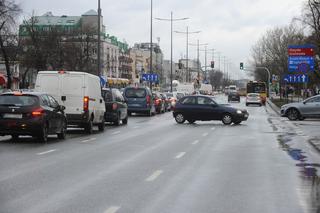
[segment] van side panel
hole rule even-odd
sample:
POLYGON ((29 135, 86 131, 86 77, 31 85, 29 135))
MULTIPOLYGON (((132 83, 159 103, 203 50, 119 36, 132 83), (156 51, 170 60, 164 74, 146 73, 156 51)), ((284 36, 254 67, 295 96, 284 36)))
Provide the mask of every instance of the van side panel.
POLYGON ((35 88, 36 91, 39 92, 44 92, 49 94, 53 96, 59 103, 59 104, 63 104, 62 103, 60 96, 60 82, 59 77, 61 77, 57 74, 38 74, 36 83, 35 88))
POLYGON ((85 95, 84 92, 84 75, 74 74, 65 74, 61 75, 61 97, 59 97, 60 101, 62 98, 66 100, 61 103, 66 107, 66 111, 65 109, 66 114, 82 114, 83 110, 83 99, 85 95))

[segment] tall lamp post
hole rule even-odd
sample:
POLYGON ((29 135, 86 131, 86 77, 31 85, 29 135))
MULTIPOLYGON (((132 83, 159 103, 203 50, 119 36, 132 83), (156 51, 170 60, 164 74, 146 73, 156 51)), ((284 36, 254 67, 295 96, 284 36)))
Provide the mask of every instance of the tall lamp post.
POLYGON ((173 12, 171 12, 171 14, 170 19, 160 18, 154 18, 161 21, 170 21, 171 23, 171 60, 170 77, 170 90, 172 93, 172 89, 173 73, 173 21, 180 21, 190 19, 188 18, 183 18, 173 19, 173 12))
POLYGON ((98 66, 97 68, 97 72, 98 76, 101 76, 101 25, 100 27, 101 23, 101 13, 100 0, 98 0, 98 47, 97 62, 98 66))
MULTIPOLYGON (((150 68, 149 67, 150 71, 150 74, 154 73, 153 72, 152 62, 153 48, 153 39, 152 41, 153 33, 153 0, 151 0, 151 10, 150 25, 151 23, 150 28, 150 60, 149 64, 150 68)), ((152 83, 150 80, 150 88, 152 92, 152 83)))
POLYGON ((189 61, 188 54, 188 49, 189 43, 188 38, 189 40, 189 34, 194 34, 199 33, 202 31, 197 31, 189 32, 189 28, 188 26, 185 32, 178 31, 174 31, 177 33, 186 34, 186 81, 188 82, 190 81, 189 76, 190 76, 189 72, 188 59, 189 61))
POLYGON ((198 72, 197 77, 198 75, 198 80, 200 80, 200 61, 199 56, 200 46, 207 46, 208 44, 209 43, 204 43, 200 44, 199 42, 199 38, 197 41, 197 44, 188 44, 192 46, 197 46, 197 66, 198 72))

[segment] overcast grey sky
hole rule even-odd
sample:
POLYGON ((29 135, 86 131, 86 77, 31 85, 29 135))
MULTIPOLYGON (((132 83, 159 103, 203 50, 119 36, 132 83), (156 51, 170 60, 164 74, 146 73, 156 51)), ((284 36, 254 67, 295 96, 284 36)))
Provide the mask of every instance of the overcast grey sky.
MULTIPOLYGON (((201 43, 209 43, 208 48, 213 48, 220 52, 222 56, 226 56, 229 62, 234 64, 230 66, 234 77, 245 77, 239 73, 239 61, 246 62, 250 55, 250 50, 252 46, 261 36, 266 30, 276 26, 282 26, 290 23, 292 18, 301 14, 303 3, 307 0, 196 0, 153 0, 154 8, 154 17, 165 18, 170 18, 170 12, 173 11, 175 18, 189 17, 190 19, 186 21, 174 22, 174 30, 181 31, 185 31, 187 26, 193 31, 202 30, 200 34, 190 35, 189 43, 196 43, 198 38, 201 43)), ((103 19, 106 26, 107 33, 117 36, 121 41, 125 40, 131 47, 134 43, 141 42, 150 42, 150 0, 101 0, 101 4, 103 19)), ((36 15, 41 15, 50 10, 54 15, 71 15, 78 16, 84 13, 90 9, 97 9, 97 0, 16 0, 20 5, 23 10, 23 17, 29 17, 33 10, 36 15)), ((155 42, 160 37, 160 45, 164 53, 165 59, 170 59, 170 22, 167 22, 154 20, 154 30, 153 37, 155 42)), ((186 55, 186 36, 181 34, 174 34, 174 60, 178 60, 182 56, 186 55)), ((189 58, 196 58, 196 47, 190 45, 189 50, 189 58)), ((201 52, 201 60, 204 64, 204 52, 201 52)), ((215 58, 216 68, 219 61, 215 58)), ((221 60, 221 68, 223 68, 223 60, 221 60)), ((211 54, 208 54, 208 58, 211 58, 211 54)))

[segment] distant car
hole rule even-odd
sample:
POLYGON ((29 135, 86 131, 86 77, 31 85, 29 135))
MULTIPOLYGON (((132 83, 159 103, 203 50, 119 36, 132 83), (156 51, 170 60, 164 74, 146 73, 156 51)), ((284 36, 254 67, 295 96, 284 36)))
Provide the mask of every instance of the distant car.
POLYGON ((230 92, 228 95, 228 102, 230 102, 235 101, 240 102, 240 95, 236 92, 230 92))
POLYGON ((123 95, 126 101, 127 101, 128 109, 128 114, 131 115, 131 113, 141 113, 146 114, 149 116, 151 116, 155 114, 155 108, 154 103, 150 89, 147 87, 126 87, 124 90, 123 95))
POLYGON ((162 97, 160 92, 154 92, 152 97, 153 97, 155 109, 156 109, 156 112, 160 114, 160 113, 164 113, 165 111, 165 100, 163 100, 163 97, 162 97))
POLYGON ((58 102, 50 95, 43 93, 27 92, 29 93, 12 92, 8 93, 0 94, 0 135, 11 135, 13 139, 17 139, 21 135, 29 135, 38 138, 42 142, 46 142, 49 134, 57 134, 59 139, 66 139, 67 119, 64 112, 65 107, 58 104, 58 102))
POLYGON ((247 111, 234 108, 229 105, 224 104, 220 104, 213 99, 213 98, 209 96, 197 95, 191 96, 186 96, 180 99, 177 103, 174 109, 173 115, 177 123, 182 124, 187 120, 189 123, 193 123, 197 120, 205 121, 214 120, 221 120, 225 125, 229 125, 232 123, 239 124, 243 121, 247 120, 249 115, 247 111))
POLYGON ((282 117, 286 117, 290 120, 295 120, 300 119, 298 120, 303 120, 306 118, 319 118, 320 116, 320 95, 316 95, 316 96, 311 97, 301 102, 292 103, 286 104, 281 107, 281 115, 282 117))
POLYGON ((262 102, 260 96, 260 94, 258 93, 248 93, 246 97, 246 106, 250 105, 251 104, 255 104, 257 105, 262 106, 262 102))
POLYGON ((165 107, 165 111, 171 111, 171 101, 170 100, 165 93, 160 93, 161 96, 163 101, 164 101, 165 107))
POLYGON ((124 98, 119 90, 115 88, 103 88, 102 91, 102 95, 104 99, 106 108, 105 119, 106 122, 112 122, 113 124, 118 126, 122 120, 122 124, 127 124, 128 122, 128 109, 127 104, 124 98))

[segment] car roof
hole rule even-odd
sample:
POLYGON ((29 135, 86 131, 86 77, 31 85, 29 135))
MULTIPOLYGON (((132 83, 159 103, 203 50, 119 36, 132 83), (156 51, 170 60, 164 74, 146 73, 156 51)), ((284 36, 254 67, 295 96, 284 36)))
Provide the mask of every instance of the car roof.
POLYGON ((2 95, 13 95, 17 94, 26 95, 38 96, 43 95, 48 95, 47 93, 41 92, 6 92, 1 94, 2 95))

